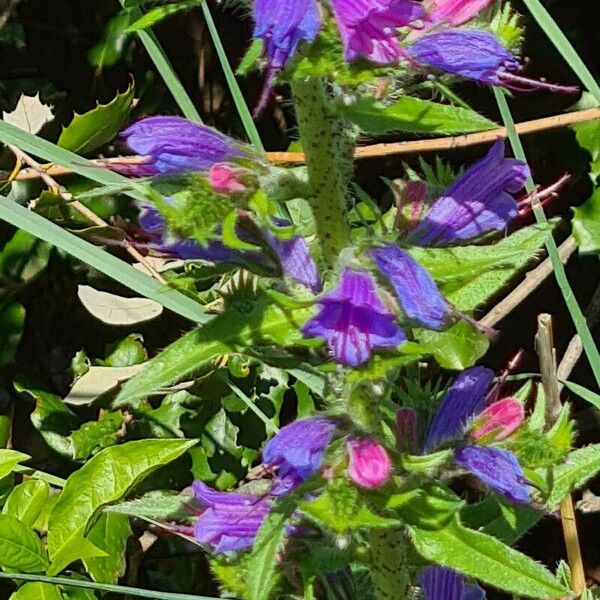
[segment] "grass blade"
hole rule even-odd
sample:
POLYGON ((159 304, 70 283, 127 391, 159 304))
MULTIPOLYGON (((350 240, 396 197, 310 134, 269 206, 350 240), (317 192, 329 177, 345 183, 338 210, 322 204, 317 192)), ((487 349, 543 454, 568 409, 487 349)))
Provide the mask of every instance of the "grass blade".
POLYGON ((591 93, 600 105, 600 86, 594 77, 580 57, 575 49, 550 14, 539 0, 523 0, 526 6, 539 25, 556 48, 578 77, 587 90, 591 93))
MULTIPOLYGON (((140 30, 136 32, 154 64, 174 98, 184 116, 188 119, 198 123, 203 123, 200 115, 175 72, 173 67, 157 39, 154 33, 150 30, 140 30)), ((142 12, 138 10, 133 10, 132 15, 135 21, 142 16, 142 12)), ((124 6, 124 0, 120 0, 122 6, 124 6)))
MULTIPOLYGON (((546 247, 553 266, 554 274, 577 332, 581 338, 582 344, 598 386, 600 386, 600 353, 595 343, 583 312, 576 299, 566 274, 565 268, 561 261, 554 237, 549 236, 546 243, 546 247)), ((526 162, 526 156, 519 136, 515 129, 515 124, 504 91, 499 88, 493 88, 494 93, 515 157, 526 162)), ((543 207, 536 202, 533 206, 535 217, 538 223, 548 223, 543 207)), ((526 183, 526 188, 529 193, 535 191, 534 180, 530 177, 526 183)))
POLYGON ((254 147, 260 151, 265 150, 251 114, 249 110, 228 59, 214 22, 210 9, 207 2, 203 2, 201 6, 206 22, 208 28, 228 84, 233 99, 249 140, 254 147))
POLYGON ((116 593, 120 597, 133 596, 131 597, 149 598, 155 600, 219 600, 213 597, 155 591, 125 586, 98 583, 89 581, 60 577, 52 577, 22 573, 4 573, 0 572, 0 579, 11 579, 21 581, 27 581, 40 582, 74 588, 98 590, 99 591, 116 593))
POLYGON ((161 284, 154 279, 114 256, 69 232, 48 220, 20 205, 6 199, 0 199, 0 219, 8 222, 16 227, 65 251, 113 279, 125 285, 136 292, 159 303, 168 309, 194 322, 205 323, 211 318, 196 301, 175 290, 161 284))

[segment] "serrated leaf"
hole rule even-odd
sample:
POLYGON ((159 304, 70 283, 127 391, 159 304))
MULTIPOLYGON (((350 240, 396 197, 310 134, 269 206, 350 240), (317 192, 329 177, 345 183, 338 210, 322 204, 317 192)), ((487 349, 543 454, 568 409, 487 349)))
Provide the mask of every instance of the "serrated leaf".
POLYGON ((32 458, 28 455, 11 449, 0 449, 0 479, 5 477, 12 472, 12 471, 18 464, 32 458))
POLYGON ((497 127, 494 122, 467 108, 452 106, 412 97, 404 96, 393 104, 386 106, 371 98, 361 98, 351 105, 338 107, 339 113, 356 124, 364 131, 371 134, 382 134, 394 131, 399 131, 425 134, 443 134, 447 135, 488 130, 497 127))
POLYGON ((102 583, 116 584, 120 578, 125 574, 126 566, 125 554, 127 541, 132 532, 128 517, 124 515, 105 513, 100 516, 87 535, 87 539, 106 553, 107 557, 91 557, 83 561, 87 571, 94 581, 102 583))
POLYGON ((553 226, 553 222, 546 225, 535 225, 524 228, 492 245, 486 246, 463 246, 451 248, 410 248, 410 254, 428 270, 440 287, 445 297, 463 312, 470 312, 485 302, 496 293, 535 256, 542 247, 553 226))
POLYGON ((591 197, 582 205, 573 209, 574 215, 572 221, 573 231, 573 235, 578 245, 580 253, 585 254, 597 254, 600 250, 600 187, 593 192, 591 197))
POLYGON ((168 17, 182 11, 191 9, 200 5, 203 0, 179 0, 178 2, 154 7, 138 19, 126 29, 126 33, 136 32, 152 26, 158 23, 168 17))
POLYGON ((493 586, 509 592, 534 598, 558 598, 569 594, 568 590, 562 586, 550 571, 532 559, 486 534, 468 529, 455 520, 442 529, 420 529, 410 526, 410 532, 417 551, 427 560, 450 568, 493 586))
POLYGON ((5 122, 10 124, 32 134, 37 134, 47 122, 51 121, 54 117, 53 113, 50 107, 42 103, 38 93, 34 96, 21 95, 14 111, 10 112, 4 112, 3 119, 5 122))
POLYGON ((119 132, 128 120, 134 97, 134 88, 131 84, 124 93, 118 95, 110 102, 104 105, 99 104, 89 112, 82 114, 75 114, 73 119, 62 131, 57 143, 60 147, 82 155, 92 152, 113 139, 119 132))
POLYGON ((62 600, 62 596, 58 586, 52 584, 41 582, 28 582, 22 586, 10 596, 9 600, 62 600))
POLYGON ((89 313, 106 324, 122 326, 135 324, 154 319, 162 314, 163 308, 159 303, 147 298, 135 297, 124 297, 98 290, 86 285, 78 285, 78 297, 89 313))
POLYGON ((564 463, 554 468, 551 477, 551 488, 549 496, 545 503, 549 507, 553 507, 557 505, 570 493, 584 484, 597 474, 600 470, 600 444, 593 444, 582 448, 578 449, 570 453, 564 463))
POLYGON ((17 572, 38 573, 45 571, 48 564, 48 560, 44 546, 36 533, 29 527, 11 515, 1 514, 0 519, 0 568, 17 572))
POLYGON ((29 527, 34 527, 48 500, 50 491, 49 485, 44 481, 33 479, 29 479, 16 486, 10 493, 2 510, 2 514, 11 515, 29 527))
POLYGON ((105 505, 119 500, 142 479, 156 469, 169 463, 183 454, 197 442, 195 441, 179 440, 139 440, 106 449, 97 454, 80 469, 70 476, 50 516, 48 534, 48 548, 52 562, 48 572, 52 575, 58 573, 75 560, 86 557, 81 555, 81 545, 85 542, 89 545, 94 546, 84 536, 88 525, 105 505))

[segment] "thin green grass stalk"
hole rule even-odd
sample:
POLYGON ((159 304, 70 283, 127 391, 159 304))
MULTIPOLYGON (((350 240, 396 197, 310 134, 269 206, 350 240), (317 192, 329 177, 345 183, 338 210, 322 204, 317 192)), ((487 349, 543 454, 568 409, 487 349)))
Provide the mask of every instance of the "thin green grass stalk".
POLYGON ((39 215, 12 201, 0 198, 0 218, 18 228, 67 252, 78 259, 147 298, 154 300, 166 308, 196 323, 206 323, 211 318, 197 302, 174 289, 168 287, 100 248, 78 237, 39 215))
MULTIPOLYGON (((595 343, 585 317, 576 299, 567 277, 564 265, 562 263, 556 243, 553 236, 548 236, 546 247, 554 269, 554 274, 578 334, 581 338, 582 344, 598 386, 600 386, 600 353, 595 343)), ((515 157, 527 163, 526 156, 519 136, 515 128, 515 124, 504 91, 498 88, 494 88, 494 93, 515 157)), ((533 210, 537 223, 548 223, 543 207, 538 203, 533 203, 533 210)), ((535 192, 535 186, 531 176, 526 183, 526 190, 530 193, 535 192)))
POLYGON ((37 575, 21 573, 4 573, 0 572, 0 579, 11 579, 19 581, 47 583, 66 587, 95 590, 103 592, 110 592, 118 594, 121 598, 129 596, 157 600, 218 600, 218 598, 205 596, 155 591, 125 586, 98 583, 89 581, 58 577, 50 577, 42 575, 37 575))
MULTIPOLYGON (((152 30, 142 30, 136 32, 154 64, 174 98, 184 116, 188 119, 201 124, 202 120, 197 110, 178 77, 173 67, 152 30)), ((141 10, 133 10, 133 16, 136 19, 142 16, 141 10)), ((125 0, 120 0, 122 6, 125 6, 125 0)))
POLYGON ((254 147, 260 151, 265 151, 259 134, 228 59, 215 24, 207 2, 205 1, 201 6, 206 22, 210 34, 223 70, 238 113, 240 117, 249 140, 254 147))
POLYGON ((557 24, 553 18, 539 0, 524 0, 525 4, 538 24, 572 69, 585 87, 594 97, 600 105, 600 86, 585 64, 579 56, 576 50, 557 24))

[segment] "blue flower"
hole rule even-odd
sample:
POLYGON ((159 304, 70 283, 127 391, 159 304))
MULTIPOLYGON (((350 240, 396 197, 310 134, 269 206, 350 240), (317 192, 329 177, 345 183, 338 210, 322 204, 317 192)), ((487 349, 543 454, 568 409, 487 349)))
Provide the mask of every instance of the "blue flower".
POLYGON ((379 297, 373 277, 367 272, 346 269, 342 274, 337 288, 319 298, 319 313, 304 324, 302 331, 307 335, 324 339, 338 362, 355 367, 365 363, 370 357, 375 349, 388 348, 395 348, 405 341, 406 337, 398 325, 394 316, 383 304, 379 297))
POLYGON ((498 139, 485 157, 470 167, 436 200, 425 214, 419 224, 408 236, 409 241, 422 246, 441 246, 464 242, 494 231, 502 231, 517 215, 517 203, 511 195, 521 190, 529 174, 528 166, 521 161, 504 157, 505 149, 504 141, 498 139))
POLYGON ((393 244, 372 249, 369 253, 373 259, 379 271, 392 285, 402 309, 408 318, 434 330, 441 330, 446 323, 450 308, 429 273, 405 251, 393 244))
POLYGON ((429 566, 422 569, 420 573, 419 581, 422 587, 425 600, 483 600, 485 593, 479 586, 465 584, 463 577, 458 573, 450 569, 439 566, 429 566))

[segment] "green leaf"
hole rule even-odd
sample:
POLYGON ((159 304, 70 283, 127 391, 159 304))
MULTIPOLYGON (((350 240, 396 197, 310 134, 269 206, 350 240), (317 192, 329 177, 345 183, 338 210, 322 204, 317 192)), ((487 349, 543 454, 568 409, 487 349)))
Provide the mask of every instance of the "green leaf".
POLYGON ((0 568, 15 571, 23 571, 29 573, 37 573, 45 571, 48 561, 45 549, 37 534, 29 527, 14 517, 3 513, 0 517, 0 568))
POLYGON ((18 464, 31 458, 29 455, 10 449, 0 449, 0 479, 5 477, 12 472, 12 471, 18 464))
POLYGON ((5 366, 13 361, 14 357, 22 336, 25 319, 25 309, 20 303, 15 301, 3 306, 0 312, 0 338, 2 341, 2 346, 0 349, 0 367, 5 366))
POLYGON ((425 267, 440 286, 442 293, 458 308, 464 312, 471 312, 494 295, 542 249, 544 243, 549 237, 553 225, 547 224, 526 227, 492 245, 486 246, 464 246, 452 248, 414 248, 410 250, 411 255, 425 267))
POLYGON ((112 101, 104 105, 99 104, 92 110, 81 115, 76 114, 68 126, 63 129, 57 143, 61 147, 79 154, 87 154, 97 149, 106 143, 114 139, 128 119, 134 96, 134 88, 131 84, 126 91, 116 96, 112 101))
POLYGON ((248 577, 247 582, 249 600, 267 600, 276 584, 278 573, 278 555, 282 548, 285 536, 285 526, 290 511, 284 510, 283 506, 273 508, 259 529, 254 546, 247 562, 248 577))
POLYGON ((105 508, 105 512, 116 513, 127 515, 144 519, 149 519, 161 521, 186 521, 189 517, 189 513, 185 510, 192 500, 192 496, 188 494, 176 494, 159 490, 150 492, 139 498, 114 505, 111 505, 105 508))
POLYGON ((125 31, 130 21, 129 13, 121 12, 109 19, 105 26, 101 39, 88 51, 88 59, 91 65, 101 70, 105 67, 110 67, 114 65, 119 61, 126 46, 125 42, 126 38, 125 31))
POLYGON ((102 583, 110 583, 115 584, 125 574, 126 566, 125 554, 127 541, 132 533, 131 527, 127 516, 113 513, 106 513, 101 515, 91 528, 87 536, 88 540, 106 553, 107 557, 91 557, 84 560, 85 568, 93 580, 102 583))
POLYGON ((172 15, 182 11, 191 9, 198 6, 202 3, 202 0, 180 0, 179 2, 171 4, 166 4, 155 7, 150 10, 138 19, 126 29, 127 33, 135 32, 152 26, 158 23, 164 19, 172 15))
POLYGON ((172 344, 147 363, 146 368, 127 382, 116 398, 113 407, 119 407, 135 404, 152 393, 194 373, 201 367, 221 354, 234 353, 242 353, 246 349, 264 343, 274 343, 280 345, 290 345, 301 340, 302 336, 298 329, 310 313, 310 309, 285 309, 274 304, 268 305, 268 298, 260 297, 244 312, 232 307, 225 313, 218 316, 201 328, 191 331, 172 344))
POLYGON ((62 596, 58 587, 58 586, 46 583, 38 582, 33 582, 29 583, 26 583, 10 596, 9 600, 62 600, 62 596))
POLYGON ((487 352, 489 341, 484 334, 465 321, 460 321, 446 331, 440 332, 422 329, 415 330, 415 337, 426 353, 431 353, 441 367, 448 369, 463 370, 470 367, 487 352))
POLYGON ((597 254, 600 250, 600 187, 593 192, 591 197, 582 205, 573 209, 574 215, 572 222, 573 228, 573 235, 578 245, 580 253, 585 254, 597 254))
POLYGON ((506 591, 534 598, 558 598, 569 593, 547 569, 532 559, 486 534, 465 528, 457 519, 440 529, 426 529, 410 528, 411 535, 417 551, 427 560, 448 567, 506 591))
POLYGON ((154 470, 169 463, 183 454, 196 443, 196 441, 174 440, 138 440, 103 450, 68 478, 66 485, 50 515, 48 535, 48 548, 52 562, 48 572, 52 575, 58 573, 75 560, 82 558, 80 548, 84 540, 93 545, 83 537, 88 525, 105 505, 119 500, 124 496, 140 481, 154 470))
POLYGON ((72 432, 70 437, 72 444, 73 459, 77 460, 83 460, 88 458, 95 450, 109 447, 114 445, 118 442, 123 421, 123 414, 120 412, 104 412, 98 421, 91 421, 82 425, 78 430, 72 432))
POLYGON ((570 493, 584 484, 593 477, 600 471, 600 444, 593 444, 582 448, 578 449, 570 453, 566 461, 554 469, 551 475, 551 487, 549 496, 545 503, 549 507, 553 507, 557 505, 570 493))
POLYGON ((236 71, 236 75, 246 75, 257 67, 258 61, 262 54, 264 47, 264 43, 262 39, 258 38, 253 40, 250 46, 244 55, 236 71))
POLYGON ((465 108, 442 104, 407 96, 404 96, 389 107, 371 98, 361 98, 356 102, 348 106, 338 106, 338 110, 342 115, 358 125, 364 131, 371 134, 381 134, 393 131, 434 134, 455 134, 488 130, 497 127, 495 123, 473 111, 465 108))
POLYGON ((573 382, 567 380, 562 382, 569 390, 581 398, 585 400, 594 406, 598 409, 600 409, 600 395, 580 385, 573 382))
POLYGON ((10 493, 2 510, 2 514, 9 515, 14 517, 29 527, 34 527, 40 516, 49 497, 50 490, 49 486, 46 482, 34 479, 29 479, 16 486, 10 493))

